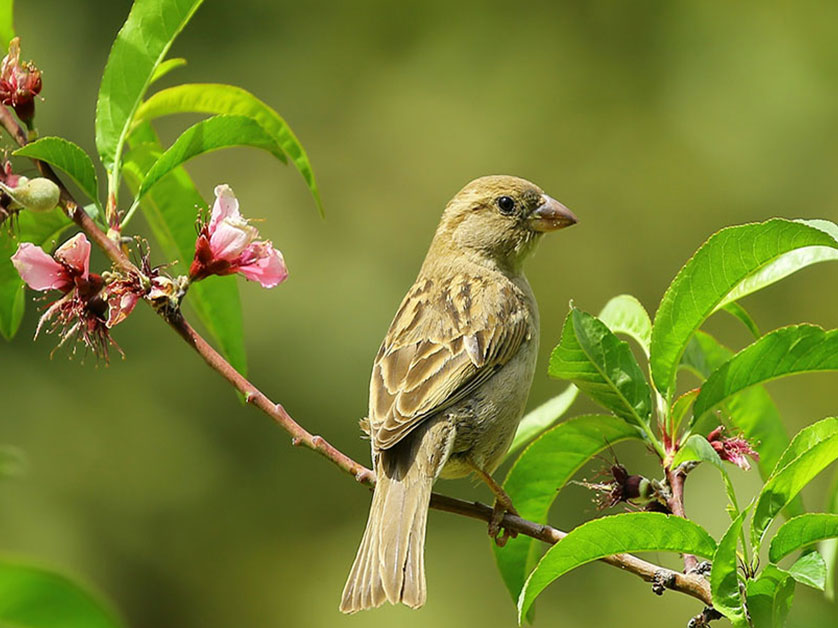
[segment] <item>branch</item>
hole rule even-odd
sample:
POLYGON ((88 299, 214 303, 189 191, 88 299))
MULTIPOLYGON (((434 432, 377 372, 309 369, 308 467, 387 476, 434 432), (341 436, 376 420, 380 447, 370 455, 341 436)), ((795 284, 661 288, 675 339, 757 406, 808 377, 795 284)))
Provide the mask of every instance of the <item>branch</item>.
MULTIPOLYGON (((373 486, 375 482, 375 473, 346 455, 318 435, 312 435, 294 420, 281 405, 273 402, 255 386, 238 372, 202 337, 193 329, 180 313, 168 314, 159 310, 159 315, 202 357, 209 367, 216 371, 244 396, 247 402, 259 408, 291 435, 293 446, 304 446, 320 454, 364 485, 373 486)), ((700 575, 677 573, 628 554, 618 554, 601 559, 601 561, 634 574, 648 582, 663 582, 665 587, 691 596, 710 606, 712 602, 709 583, 700 575)), ((131 262, 121 248, 100 229, 81 208, 50 166, 44 162, 33 160, 42 174, 56 183, 61 191, 61 207, 92 241, 96 243, 119 270, 129 273, 141 275, 141 271, 131 262)), ((507 513, 502 520, 502 526, 509 531, 525 535, 550 544, 559 542, 567 534, 546 524, 539 524, 507 513)), ((486 522, 492 519, 492 508, 481 503, 464 501, 434 493, 431 498, 431 508, 461 515, 486 522)), ((0 123, 21 147, 28 142, 26 134, 6 106, 0 106, 0 123)))
MULTIPOLYGON (((686 519, 684 504, 684 486, 688 471, 688 466, 682 465, 675 469, 667 468, 666 475, 670 488, 670 496, 667 501, 670 509, 673 514, 686 519)), ((685 571, 688 573, 692 571, 697 567, 698 563, 696 556, 689 554, 685 554, 684 559, 685 571)))

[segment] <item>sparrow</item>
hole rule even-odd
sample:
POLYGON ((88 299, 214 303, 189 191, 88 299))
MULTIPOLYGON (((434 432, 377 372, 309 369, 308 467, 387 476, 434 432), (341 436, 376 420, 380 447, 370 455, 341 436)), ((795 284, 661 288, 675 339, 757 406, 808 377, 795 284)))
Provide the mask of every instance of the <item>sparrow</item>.
POLYGON ((539 334, 539 318, 535 298, 521 266, 542 235, 577 223, 574 214, 531 182, 513 176, 486 176, 470 182, 448 203, 417 278, 400 305, 373 363, 368 415, 360 424, 370 439, 376 481, 367 525, 342 595, 340 610, 346 614, 379 606, 385 602, 417 608, 425 603, 424 547, 427 516, 433 484, 439 478, 456 478, 474 474, 487 484, 496 498, 489 534, 496 537, 504 512, 515 512, 511 500, 491 476, 509 448, 526 404, 535 369, 539 334))

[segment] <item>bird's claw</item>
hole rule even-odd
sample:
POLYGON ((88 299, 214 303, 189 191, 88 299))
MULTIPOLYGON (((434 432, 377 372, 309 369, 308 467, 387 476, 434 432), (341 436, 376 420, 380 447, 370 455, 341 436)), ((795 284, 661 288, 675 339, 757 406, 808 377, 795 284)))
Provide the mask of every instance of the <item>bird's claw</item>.
POLYGON ((488 533, 498 547, 504 547, 509 539, 517 537, 517 532, 501 526, 506 513, 518 516, 518 512, 510 505, 508 507, 496 500, 493 509, 491 518, 488 527, 488 533))

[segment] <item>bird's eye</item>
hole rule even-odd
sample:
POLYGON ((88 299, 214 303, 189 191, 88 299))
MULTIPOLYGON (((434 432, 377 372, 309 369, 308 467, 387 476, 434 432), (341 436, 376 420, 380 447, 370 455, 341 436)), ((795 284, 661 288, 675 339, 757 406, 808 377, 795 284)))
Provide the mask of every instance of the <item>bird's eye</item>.
POLYGON ((507 196, 500 196, 496 201, 498 207, 501 212, 502 213, 507 215, 512 213, 515 208, 515 201, 511 197, 507 196))

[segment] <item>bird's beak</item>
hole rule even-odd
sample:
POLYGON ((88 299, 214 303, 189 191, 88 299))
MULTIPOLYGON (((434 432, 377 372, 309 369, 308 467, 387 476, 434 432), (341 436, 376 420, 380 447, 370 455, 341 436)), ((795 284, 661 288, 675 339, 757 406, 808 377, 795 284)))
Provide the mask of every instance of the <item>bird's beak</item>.
POLYGON ((558 230, 572 225, 578 222, 577 217, 566 207, 556 200, 545 194, 542 197, 542 204, 529 215, 529 227, 536 231, 543 232, 558 230))

